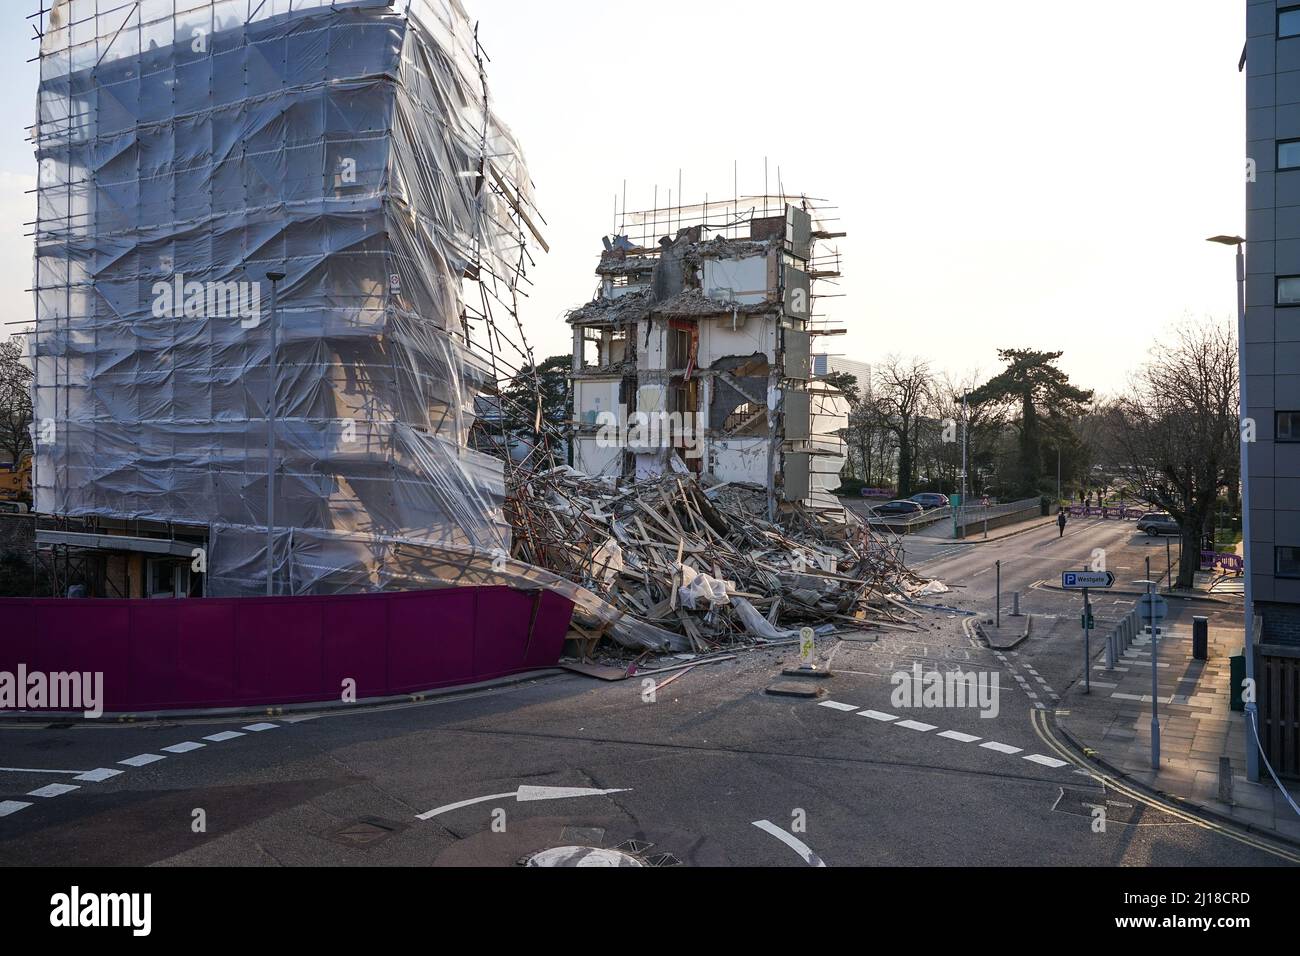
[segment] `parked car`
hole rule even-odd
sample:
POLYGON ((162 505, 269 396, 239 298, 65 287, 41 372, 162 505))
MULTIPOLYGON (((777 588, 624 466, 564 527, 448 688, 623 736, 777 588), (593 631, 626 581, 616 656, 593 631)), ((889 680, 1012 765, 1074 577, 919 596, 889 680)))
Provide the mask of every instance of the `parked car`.
POLYGON ((948 507, 950 503, 949 499, 946 495, 935 493, 919 493, 911 497, 911 500, 920 504, 924 510, 929 510, 948 507))
POLYGON ((874 508, 874 512, 877 516, 886 517, 899 517, 910 518, 922 514, 925 510, 918 502, 911 500, 893 500, 874 508))
POLYGON ((1136 526, 1138 531, 1145 532, 1148 536, 1169 535, 1180 535, 1181 530, 1177 522, 1170 514, 1162 512, 1148 512, 1139 519, 1136 526))

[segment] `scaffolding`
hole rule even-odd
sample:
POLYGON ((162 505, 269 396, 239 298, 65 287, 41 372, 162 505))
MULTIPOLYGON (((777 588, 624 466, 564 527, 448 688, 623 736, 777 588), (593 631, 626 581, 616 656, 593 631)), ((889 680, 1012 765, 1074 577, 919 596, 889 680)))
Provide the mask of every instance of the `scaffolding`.
MULTIPOLYGON (((43 0, 32 18, 41 42, 38 114, 32 134, 39 163, 33 329, 36 511, 56 516, 191 529, 206 540, 206 595, 326 594, 455 582, 466 567, 510 553, 511 531, 504 509, 508 463, 479 441, 476 415, 485 394, 500 406, 502 383, 535 373, 516 307, 544 227, 519 144, 494 112, 476 29, 457 0, 43 0)), ((543 464, 549 451, 543 441, 529 465, 543 464)))

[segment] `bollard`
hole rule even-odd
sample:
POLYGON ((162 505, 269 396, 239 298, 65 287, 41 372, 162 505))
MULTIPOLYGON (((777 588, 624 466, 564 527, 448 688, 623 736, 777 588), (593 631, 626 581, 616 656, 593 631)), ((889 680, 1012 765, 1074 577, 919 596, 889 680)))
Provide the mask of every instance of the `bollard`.
POLYGON ((1106 665, 1108 670, 1112 670, 1116 667, 1117 649, 1119 638, 1119 627, 1110 632, 1107 643, 1106 665))
POLYGON ((1198 661, 1208 661, 1208 618, 1203 616, 1193 616, 1193 658, 1198 661))
POLYGON ((1019 601, 1019 591, 1013 593, 1013 609, 1012 616, 1018 617, 1020 616, 1019 601))
POLYGON ((1221 803, 1232 804, 1233 800, 1233 781, 1231 763, 1231 758, 1227 756, 1221 756, 1219 760, 1218 779, 1218 798, 1221 803))

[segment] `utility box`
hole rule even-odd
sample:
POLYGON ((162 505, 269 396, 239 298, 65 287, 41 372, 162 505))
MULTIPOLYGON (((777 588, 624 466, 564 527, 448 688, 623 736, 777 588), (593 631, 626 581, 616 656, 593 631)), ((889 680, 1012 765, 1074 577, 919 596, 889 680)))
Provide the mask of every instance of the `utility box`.
POLYGON ((1200 661, 1208 661, 1208 618, 1203 616, 1193 616, 1193 659, 1200 661))
POLYGON ((1243 687, 1246 675, 1245 659, 1244 654, 1230 657, 1230 709, 1235 712, 1244 712, 1243 687))

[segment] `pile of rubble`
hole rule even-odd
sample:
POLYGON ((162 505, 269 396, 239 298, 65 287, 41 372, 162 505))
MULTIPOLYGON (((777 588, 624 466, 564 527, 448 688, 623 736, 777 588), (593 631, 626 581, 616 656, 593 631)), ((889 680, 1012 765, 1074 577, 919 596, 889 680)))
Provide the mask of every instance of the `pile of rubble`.
MULTIPOLYGON (((693 476, 677 474, 643 482, 588 477, 566 466, 526 478, 512 490, 510 507, 516 542, 515 557, 581 585, 646 628, 642 633, 679 635, 669 646, 703 653, 736 643, 760 643, 792 639, 807 625, 821 634, 869 628, 918 630, 911 622, 920 615, 906 605, 909 596, 943 587, 914 576, 903 564, 896 539, 872 530, 846 512, 824 513, 786 506, 776 523, 767 521, 765 489, 755 485, 721 484, 706 489, 693 476)), ((594 644, 605 635, 633 648, 651 644, 605 628, 582 632, 594 644)))

